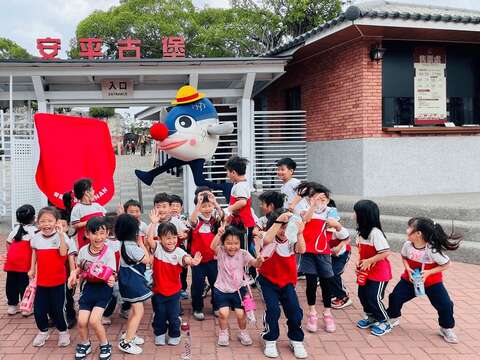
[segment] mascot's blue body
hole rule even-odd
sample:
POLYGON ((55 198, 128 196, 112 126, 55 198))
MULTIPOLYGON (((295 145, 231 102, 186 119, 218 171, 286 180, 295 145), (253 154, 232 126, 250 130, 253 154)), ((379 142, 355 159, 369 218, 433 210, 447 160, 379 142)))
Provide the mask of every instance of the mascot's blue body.
POLYGON ((203 172, 205 161, 211 158, 215 152, 218 145, 220 135, 233 133, 233 123, 219 124, 218 115, 212 103, 194 88, 190 86, 184 86, 178 90, 176 98, 172 103, 174 107, 168 113, 164 124, 158 123, 153 125, 151 129, 152 137, 159 141, 160 149, 169 154, 170 158, 162 165, 149 171, 134 170, 136 175, 145 185, 151 185, 155 177, 168 170, 184 165, 190 165, 196 186, 207 186, 214 190, 221 190, 228 202, 233 184, 229 183, 214 183, 205 179, 203 172))

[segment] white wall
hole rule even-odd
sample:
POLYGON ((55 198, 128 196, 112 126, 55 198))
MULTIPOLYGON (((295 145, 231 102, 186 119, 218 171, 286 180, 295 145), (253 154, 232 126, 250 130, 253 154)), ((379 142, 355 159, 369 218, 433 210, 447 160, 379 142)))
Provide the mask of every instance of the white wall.
POLYGON ((335 193, 365 196, 380 196, 467 192, 480 192, 480 136, 458 136, 452 137, 432 136, 430 137, 415 137, 381 138, 308 142, 309 168, 309 179, 322 182, 335 193))

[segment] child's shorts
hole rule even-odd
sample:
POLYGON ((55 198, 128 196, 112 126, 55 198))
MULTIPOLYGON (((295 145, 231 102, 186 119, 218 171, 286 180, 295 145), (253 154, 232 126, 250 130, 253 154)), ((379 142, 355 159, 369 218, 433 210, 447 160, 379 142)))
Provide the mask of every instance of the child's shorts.
POLYGON ((313 274, 319 277, 324 278, 329 278, 334 276, 332 265, 332 260, 330 254, 323 254, 304 253, 302 256, 299 269, 298 270, 299 272, 307 274, 313 274))
POLYGON ((80 294, 79 303, 79 310, 84 310, 91 311, 95 307, 106 308, 110 301, 113 293, 113 289, 105 283, 86 282, 84 285, 80 294))
MULTIPOLYGON (((228 307, 232 310, 237 309, 243 309, 242 301, 239 296, 238 292, 230 293, 225 293, 221 291, 214 287, 213 292, 214 290, 214 299, 216 308, 219 309, 223 307, 228 307)), ((242 297, 246 294, 247 290, 246 287, 242 287, 240 290, 242 297)))

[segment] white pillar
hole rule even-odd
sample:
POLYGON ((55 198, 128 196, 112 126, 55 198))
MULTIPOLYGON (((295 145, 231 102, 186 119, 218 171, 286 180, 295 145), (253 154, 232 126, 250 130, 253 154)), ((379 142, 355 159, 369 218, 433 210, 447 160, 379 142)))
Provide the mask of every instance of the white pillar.
POLYGON ((254 137, 253 107, 253 101, 248 98, 242 98, 237 104, 237 118, 238 140, 238 156, 247 158, 249 162, 246 175, 247 179, 252 189, 254 184, 255 164, 254 137))
POLYGON ((49 107, 46 101, 38 101, 38 112, 43 113, 48 113, 49 111, 49 107))

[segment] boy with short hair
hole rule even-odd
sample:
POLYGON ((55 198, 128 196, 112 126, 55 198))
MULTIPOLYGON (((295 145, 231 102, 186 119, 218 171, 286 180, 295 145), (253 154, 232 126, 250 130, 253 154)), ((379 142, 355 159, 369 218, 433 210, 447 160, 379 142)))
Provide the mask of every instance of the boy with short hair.
MULTIPOLYGON (((157 193, 154 198, 154 207, 159 217, 160 223, 170 222, 176 226, 178 234, 178 239, 183 241, 187 236, 188 229, 186 225, 182 221, 176 217, 173 217, 171 211, 171 196, 166 193, 157 193)), ((154 232, 156 235, 158 231, 158 224, 154 232)))
POLYGON ((293 177, 297 164, 293 159, 286 157, 278 160, 276 164, 277 168, 277 176, 283 183, 280 192, 286 195, 286 198, 284 204, 284 208, 291 210, 294 210, 297 204, 300 200, 295 190, 300 183, 298 179, 293 177))
POLYGON ((283 207, 285 200, 285 194, 282 194, 276 191, 266 191, 259 195, 260 205, 260 209, 264 215, 259 218, 256 224, 260 231, 266 231, 266 225, 268 221, 268 216, 273 212, 283 207))
POLYGON ((139 221, 139 227, 140 231, 139 235, 144 239, 146 237, 147 225, 145 222, 143 222, 141 218, 142 214, 142 206, 140 202, 136 200, 132 199, 130 199, 123 204, 123 207, 124 213, 131 215, 139 221))

